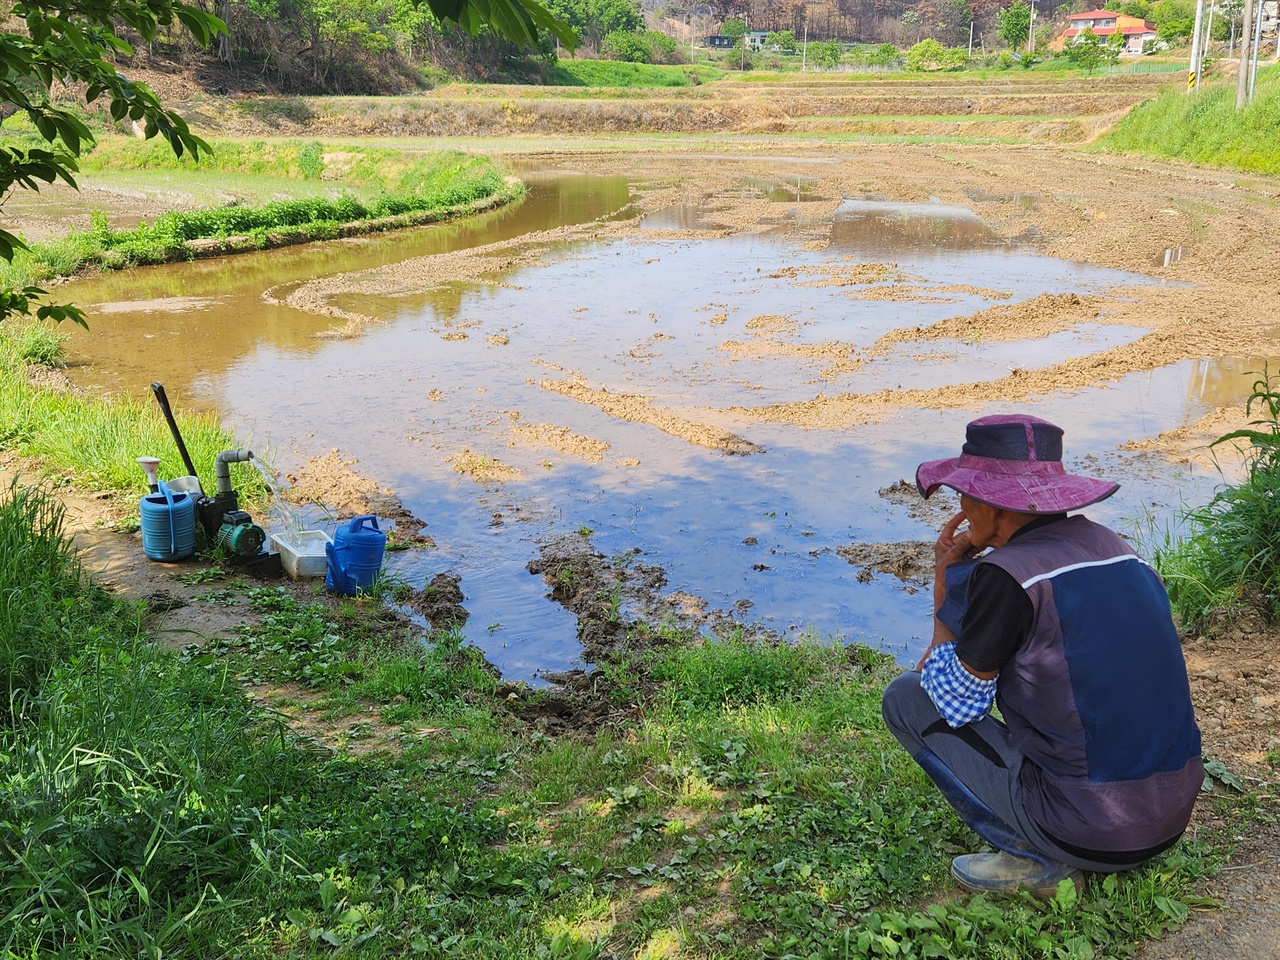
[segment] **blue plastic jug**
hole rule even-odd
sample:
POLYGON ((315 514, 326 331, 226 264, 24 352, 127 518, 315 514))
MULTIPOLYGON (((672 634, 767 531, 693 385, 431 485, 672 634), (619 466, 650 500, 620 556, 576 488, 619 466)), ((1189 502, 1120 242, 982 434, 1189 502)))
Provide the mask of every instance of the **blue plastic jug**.
POLYGON ((326 545, 327 568, 326 577, 326 588, 340 594, 351 596, 370 590, 381 568, 386 544, 386 534, 380 530, 376 516, 368 515, 354 518, 347 524, 337 527, 332 543, 326 545))
POLYGON ((182 492, 175 493, 162 481, 159 485, 159 492, 143 497, 140 506, 142 535, 144 552, 150 559, 163 562, 173 562, 187 558, 195 552, 196 532, 195 509, 194 501, 189 494, 182 492))

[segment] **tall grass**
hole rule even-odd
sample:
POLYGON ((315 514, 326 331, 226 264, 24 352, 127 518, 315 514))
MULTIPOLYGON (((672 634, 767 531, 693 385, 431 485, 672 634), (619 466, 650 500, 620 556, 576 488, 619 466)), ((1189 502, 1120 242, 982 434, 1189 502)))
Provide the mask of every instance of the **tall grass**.
POLYGON ((1186 534, 1182 539, 1168 541, 1156 550, 1155 563, 1166 581, 1173 606, 1187 625, 1195 625, 1212 611, 1237 605, 1253 594, 1264 603, 1273 617, 1280 618, 1280 498, 1275 495, 1280 486, 1280 378, 1264 369, 1248 401, 1247 410, 1261 415, 1246 428, 1222 436, 1215 444, 1238 442, 1248 446, 1245 479, 1237 485, 1221 488, 1206 505, 1186 511, 1186 534))
POLYGON ((84 603, 84 591, 79 588, 79 564, 61 539, 63 512, 45 492, 17 485, 16 480, 8 487, 0 513, 0 684, 0 721, 10 722, 30 711, 53 664, 67 657, 75 647, 78 634, 91 625, 100 611, 98 603, 84 603))
POLYGON ((1236 81, 1219 80, 1209 83, 1196 93, 1188 93, 1179 86, 1165 89, 1159 97, 1136 106, 1100 143, 1108 151, 1140 153, 1265 174, 1280 173, 1280 66, 1259 68, 1255 97, 1244 109, 1236 111, 1236 81))
MULTIPOLYGON (((160 456, 165 478, 186 474, 170 431, 155 404, 123 397, 94 397, 71 391, 52 390, 32 383, 28 377, 28 364, 58 365, 61 355, 61 338, 49 323, 10 320, 0 325, 0 449, 39 459, 47 473, 73 473, 77 482, 102 491, 145 493, 136 457, 145 454, 160 456)), ((207 490, 214 489, 213 469, 217 452, 241 445, 220 427, 214 415, 176 412, 184 442, 207 490)), ((261 478, 253 468, 232 464, 237 487, 249 502, 264 494, 261 478)))
POLYGON ((211 151, 201 154, 198 161, 187 155, 178 158, 162 139, 139 141, 135 138, 103 136, 80 159, 81 171, 116 171, 203 170, 224 173, 303 179, 320 179, 325 172, 323 146, 319 141, 289 140, 272 141, 260 140, 215 140, 210 142, 211 151))
POLYGON ((223 915, 235 904, 237 889, 280 847, 271 830, 271 800, 275 784, 310 775, 298 767, 311 762, 251 710, 241 691, 217 671, 193 670, 141 640, 135 613, 86 581, 61 534, 62 509, 43 491, 14 484, 0 498, 0 656, 6 694, 0 712, 0 952, 7 956, 174 956, 221 955, 223 915))

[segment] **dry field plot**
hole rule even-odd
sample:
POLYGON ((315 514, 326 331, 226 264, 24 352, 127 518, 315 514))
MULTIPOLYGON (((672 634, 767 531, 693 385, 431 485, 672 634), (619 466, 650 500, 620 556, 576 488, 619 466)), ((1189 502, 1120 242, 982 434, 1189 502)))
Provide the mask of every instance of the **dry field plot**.
POLYGON ((1093 78, 1008 74, 993 78, 973 79, 931 78, 873 81, 836 75, 780 81, 723 80, 694 87, 630 90, 458 84, 441 86, 422 95, 402 98, 290 98, 277 104, 259 97, 251 109, 229 111, 194 105, 205 122, 246 133, 333 136, 476 136, 632 133, 785 133, 951 140, 956 139, 1070 143, 1085 141, 1111 120, 1170 81, 1168 75, 1140 74, 1093 78))

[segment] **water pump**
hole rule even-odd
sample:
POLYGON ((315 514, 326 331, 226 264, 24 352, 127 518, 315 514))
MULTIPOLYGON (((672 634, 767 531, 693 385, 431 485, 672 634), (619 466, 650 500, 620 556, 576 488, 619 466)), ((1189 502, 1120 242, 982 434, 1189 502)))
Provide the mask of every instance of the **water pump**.
POLYGON ((238 495, 231 485, 229 463, 236 462, 247 462, 255 457, 251 450, 224 450, 217 455, 215 464, 216 492, 214 496, 203 496, 197 502, 196 507, 198 520, 203 529, 209 544, 217 544, 227 514, 239 512, 238 495))
POLYGON ((228 557, 249 558, 258 556, 266 541, 265 531, 259 526, 253 523, 249 514, 243 511, 235 510, 224 514, 216 538, 216 544, 228 557))

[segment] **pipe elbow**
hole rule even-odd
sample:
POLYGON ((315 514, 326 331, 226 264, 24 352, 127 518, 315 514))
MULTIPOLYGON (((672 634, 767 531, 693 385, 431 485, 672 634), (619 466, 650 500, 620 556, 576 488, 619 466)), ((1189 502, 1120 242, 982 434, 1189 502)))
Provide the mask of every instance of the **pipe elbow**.
POLYGON ((230 481, 229 463, 236 462, 246 462, 255 458, 252 451, 247 449, 233 449, 223 451, 217 454, 215 461, 215 475, 218 493, 223 494, 232 492, 230 481))

